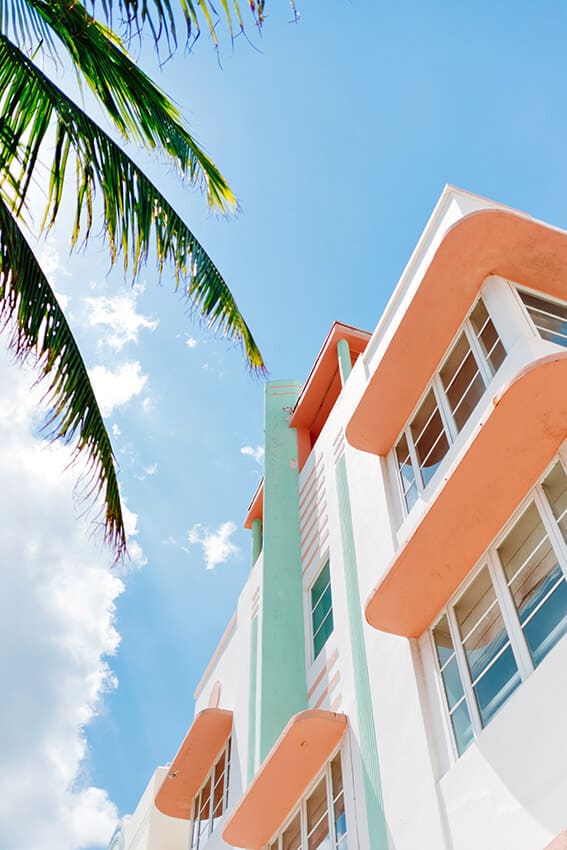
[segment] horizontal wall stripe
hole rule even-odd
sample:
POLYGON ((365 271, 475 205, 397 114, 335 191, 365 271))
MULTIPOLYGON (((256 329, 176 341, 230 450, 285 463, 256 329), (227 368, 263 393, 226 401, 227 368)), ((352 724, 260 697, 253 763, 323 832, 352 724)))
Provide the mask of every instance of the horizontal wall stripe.
POLYGON ((326 689, 322 693, 313 708, 318 709, 329 695, 336 687, 340 680, 340 673, 341 672, 337 671, 330 681, 326 689))
POLYGON ((312 684, 308 691, 308 698, 310 699, 320 683, 324 677, 330 670, 336 662, 338 658, 338 650, 336 647, 327 662, 318 675, 312 684))

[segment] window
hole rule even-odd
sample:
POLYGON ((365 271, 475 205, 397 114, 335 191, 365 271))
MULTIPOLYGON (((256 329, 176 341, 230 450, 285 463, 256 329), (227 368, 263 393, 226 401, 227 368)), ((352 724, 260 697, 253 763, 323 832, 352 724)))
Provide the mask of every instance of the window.
POLYGON ((405 428, 395 447, 394 453, 404 508, 408 513, 433 476, 452 443, 467 421, 481 398, 488 383, 505 358, 505 350, 483 302, 479 299, 439 371, 434 378, 414 416, 405 428))
POLYGON ((304 798, 286 825, 269 845, 268 850, 348 850, 341 758, 338 753, 326 767, 311 793, 304 798))
POLYGON ((333 616, 329 561, 328 560, 311 587, 311 612, 313 643, 313 658, 317 657, 333 630, 333 616))
POLYGON ((567 348, 567 305, 556 302, 518 290, 518 294, 539 334, 544 339, 567 348))
POLYGON ((457 751, 460 755, 518 686, 534 669, 567 630, 567 476, 561 462, 557 462, 529 496, 528 503, 484 558, 481 566, 464 590, 460 590, 431 630, 450 723, 457 751))
POLYGON ((228 795, 231 751, 231 739, 229 738, 202 787, 193 800, 192 821, 193 819, 191 850, 198 850, 204 846, 208 838, 218 824, 227 807, 228 801, 228 795))

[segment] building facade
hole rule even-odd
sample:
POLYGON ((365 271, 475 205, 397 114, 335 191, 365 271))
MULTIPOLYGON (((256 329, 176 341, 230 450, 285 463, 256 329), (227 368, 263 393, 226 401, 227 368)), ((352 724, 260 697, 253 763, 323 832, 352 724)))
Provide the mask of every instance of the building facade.
POLYGON ((559 850, 567 846, 567 354, 567 234, 507 208, 447 186, 373 335, 335 322, 306 382, 270 381, 265 396, 265 475, 245 518, 252 537, 251 570, 236 611, 195 692, 195 719, 170 767, 157 770, 134 815, 119 826, 111 847, 122 850, 320 850, 559 850))

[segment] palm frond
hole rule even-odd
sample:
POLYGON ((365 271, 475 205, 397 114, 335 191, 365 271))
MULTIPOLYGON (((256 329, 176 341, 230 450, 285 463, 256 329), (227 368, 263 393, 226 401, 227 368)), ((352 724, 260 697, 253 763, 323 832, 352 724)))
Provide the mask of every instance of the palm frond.
POLYGON ((90 16, 79 2, 71 3, 67 0, 26 0, 44 23, 51 27, 68 51, 77 70, 81 72, 91 89, 119 130, 127 138, 139 142, 149 148, 164 151, 178 167, 181 176, 205 190, 210 204, 224 212, 235 209, 236 201, 230 188, 212 161, 199 146, 183 123, 181 115, 166 94, 132 61, 114 32, 90 16))
POLYGON ((66 176, 70 167, 76 175, 76 201, 73 246, 81 239, 88 240, 93 222, 95 195, 100 192, 112 264, 122 255, 125 270, 131 268, 134 279, 148 258, 151 246, 156 248, 160 274, 166 262, 174 267, 177 287, 182 281, 188 301, 210 327, 241 343, 251 368, 263 374, 264 368, 262 357, 229 289, 218 270, 202 246, 167 200, 136 165, 113 140, 16 48, 0 34, 0 113, 3 119, 0 131, 0 176, 11 174, 18 191, 12 201, 16 210, 24 203, 34 169, 40 155, 48 153, 48 146, 44 144, 50 130, 56 135, 49 167, 50 181, 45 223, 49 228, 54 222, 60 208, 66 176))
POLYGON ((62 438, 65 442, 77 441, 74 454, 85 453, 90 482, 89 489, 94 496, 103 496, 105 517, 104 522, 104 538, 115 550, 118 560, 126 553, 126 537, 112 448, 87 370, 69 326, 47 279, 9 209, 0 198, 0 326, 11 330, 10 346, 18 359, 23 360, 32 355, 36 360, 43 378, 49 382, 48 393, 50 412, 47 424, 52 438, 62 438))
POLYGON ((49 48, 53 46, 51 33, 49 27, 27 0, 0 0, 0 32, 12 35, 16 42, 29 49, 42 42, 49 48))
MULTIPOLYGON (((127 38, 138 34, 147 24, 157 45, 163 36, 169 46, 178 44, 175 21, 176 13, 184 20, 187 43, 198 38, 201 32, 201 25, 204 24, 216 46, 218 42, 216 26, 220 18, 213 3, 208 0, 180 0, 172 4, 171 0, 89 0, 93 9, 100 8, 108 21, 112 22, 116 9, 121 22, 125 28, 127 38)), ((226 25, 232 39, 234 35, 232 16, 234 14, 238 23, 239 31, 245 30, 238 0, 220 0, 226 25)), ((248 6, 252 15, 252 19, 257 26, 261 27, 264 21, 264 0, 248 0, 248 6)))

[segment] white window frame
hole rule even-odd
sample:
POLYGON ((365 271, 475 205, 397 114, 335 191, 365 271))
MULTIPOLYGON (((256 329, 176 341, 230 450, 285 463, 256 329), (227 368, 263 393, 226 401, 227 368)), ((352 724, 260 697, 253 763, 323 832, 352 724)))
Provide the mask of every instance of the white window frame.
MULTIPOLYGON (((484 395, 494 377, 495 373, 488 358, 491 352, 486 356, 470 319, 480 299, 482 300, 488 315, 488 320, 494 321, 481 295, 476 299, 465 320, 453 338, 436 370, 400 433, 394 443, 390 456, 397 484, 398 500, 401 505, 403 519, 410 514, 414 506, 408 510, 404 493, 403 481, 396 452, 397 445, 402 438, 406 439, 416 483, 418 500, 436 477, 436 472, 427 484, 423 484, 421 471, 411 431, 411 424, 429 392, 432 390, 439 411, 442 424, 449 446, 448 454, 459 433, 441 379, 440 374, 454 346, 463 332, 477 365, 478 371, 484 383, 484 395)), ((498 341, 503 345, 500 334, 495 326, 498 341)))
POLYGON ((541 335, 530 315, 527 308, 522 299, 520 293, 526 293, 542 300, 551 302, 563 307, 567 307, 567 302, 549 294, 527 287, 518 285, 509 281, 509 284, 514 293, 517 303, 520 305, 523 315, 535 337, 542 342, 557 346, 559 349, 567 347, 567 341, 565 346, 555 343, 550 340, 545 340, 541 335))
POLYGON ((519 619, 515 604, 497 553, 497 549, 531 503, 535 503, 544 528, 565 578, 567 581, 567 546, 543 489, 543 482, 558 461, 567 475, 567 453, 563 446, 541 475, 474 567, 435 619, 428 631, 428 646, 433 658, 436 678, 436 689, 440 697, 443 709, 442 713, 446 736, 450 742, 454 762, 460 757, 457 749, 433 634, 433 630, 445 615, 449 624, 459 674, 471 722, 474 743, 484 729, 477 704, 454 610, 454 606, 486 565, 487 566, 520 676, 519 688, 534 671, 535 667, 519 619))
POLYGON ((341 850, 348 846, 349 829, 348 824, 351 816, 347 813, 347 797, 345 787, 345 770, 346 758, 343 750, 339 747, 328 760, 324 767, 303 794, 301 799, 272 838, 268 841, 263 850, 269 850, 275 844, 275 850, 282 850, 282 844, 283 834, 299 812, 300 818, 300 829, 301 843, 300 850, 308 850, 307 801, 324 776, 326 780, 328 835, 331 840, 331 850, 341 850), (339 795, 335 799, 333 795, 331 769, 331 763, 339 754, 341 765, 343 803, 346 823, 346 831, 338 842, 335 831, 334 804, 339 795))
POLYGON ((211 768, 192 801, 191 808, 191 825, 189 845, 189 850, 200 850, 208 841, 214 830, 213 816, 214 812, 214 793, 216 786, 216 769, 224 753, 224 768, 222 806, 222 810, 215 820, 218 824, 227 812, 232 750, 232 735, 230 735, 216 757, 211 768), (201 823, 197 807, 200 802, 200 794, 210 780, 209 815, 206 830, 198 839, 196 845, 194 841, 194 832, 197 825, 199 830, 201 823))

